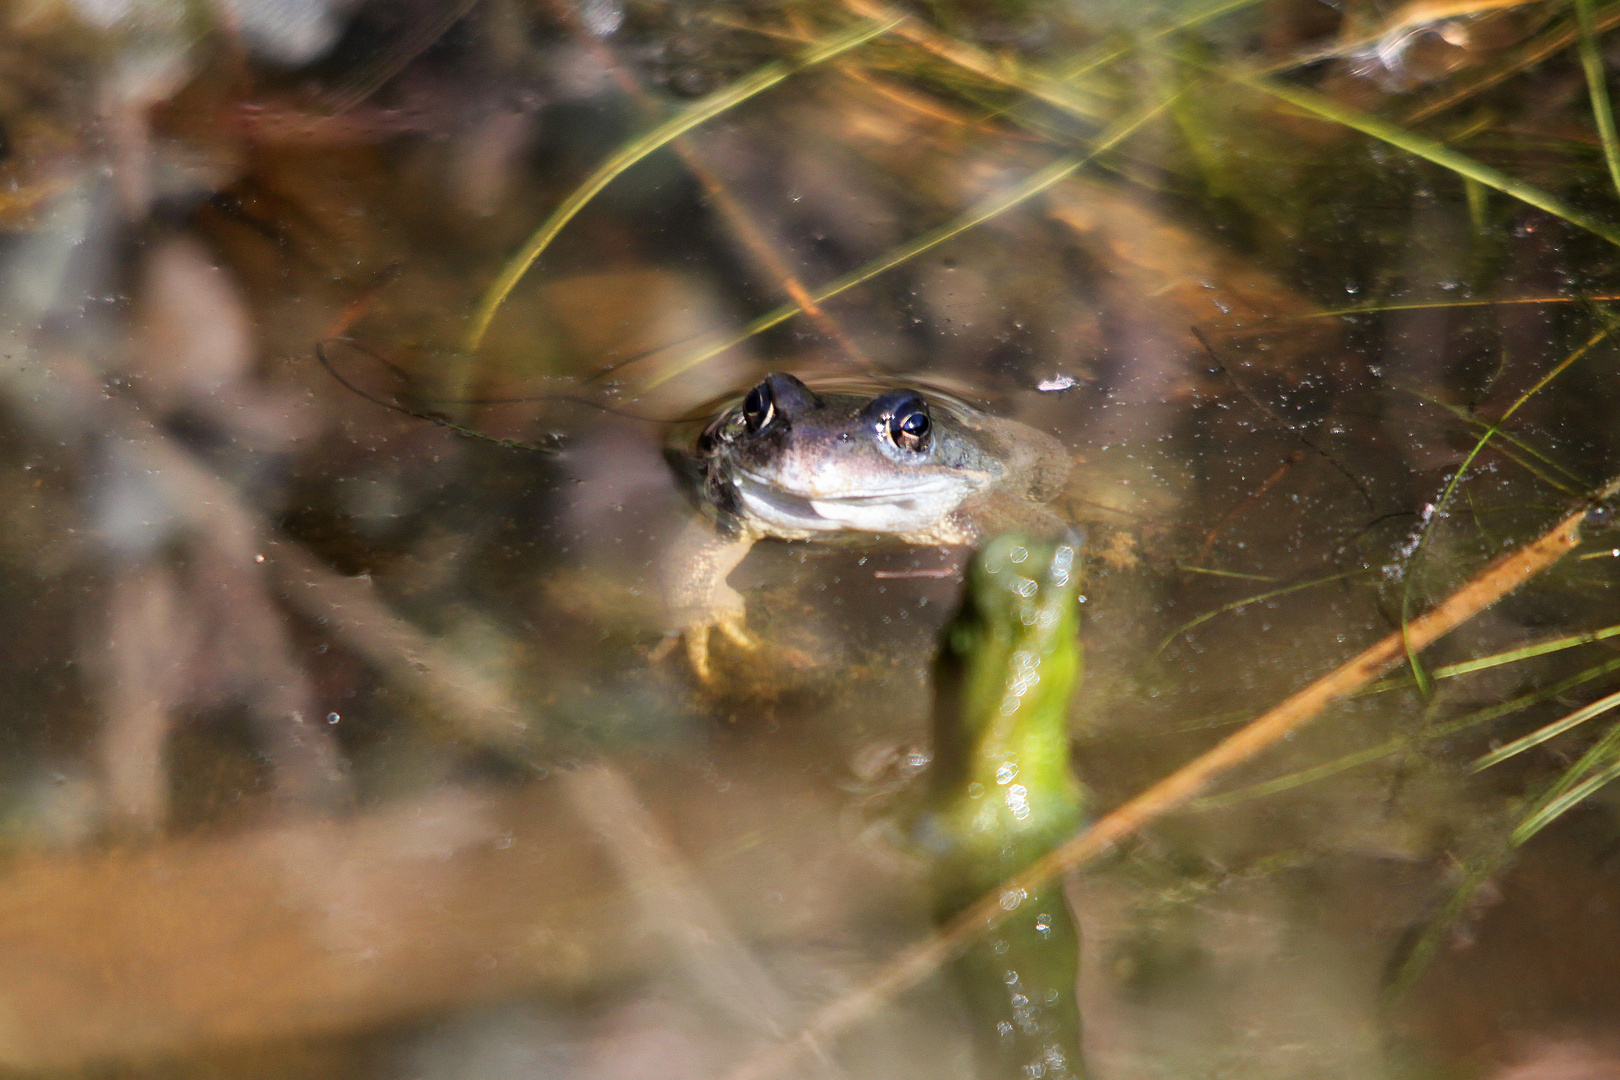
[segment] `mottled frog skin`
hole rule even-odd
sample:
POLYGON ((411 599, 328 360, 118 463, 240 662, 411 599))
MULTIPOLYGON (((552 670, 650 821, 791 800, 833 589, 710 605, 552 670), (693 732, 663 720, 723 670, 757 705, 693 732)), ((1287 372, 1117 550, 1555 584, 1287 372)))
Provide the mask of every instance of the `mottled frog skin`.
POLYGON ((1065 525, 1045 504, 1060 489, 1069 467, 1069 457, 1055 437, 1022 424, 986 414, 945 395, 916 389, 873 387, 873 393, 818 392, 790 374, 768 375, 742 399, 723 409, 692 443, 672 451, 671 458, 702 512, 675 542, 666 576, 666 596, 696 673, 709 680, 708 638, 714 629, 747 648, 743 599, 725 581, 758 539, 810 540, 850 536, 885 536, 920 545, 973 545, 986 536, 1013 528, 1042 537, 1060 535, 1065 525))

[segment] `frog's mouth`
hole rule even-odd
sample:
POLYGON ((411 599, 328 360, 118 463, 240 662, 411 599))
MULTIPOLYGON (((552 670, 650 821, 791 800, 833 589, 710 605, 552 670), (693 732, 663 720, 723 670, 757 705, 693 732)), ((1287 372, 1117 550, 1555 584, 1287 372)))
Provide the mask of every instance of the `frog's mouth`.
POLYGON ((901 488, 839 496, 821 497, 798 493, 744 471, 736 472, 734 484, 746 514, 777 527, 815 532, 847 530, 896 534, 919 531, 932 526, 957 507, 975 488, 957 478, 942 478, 901 488))

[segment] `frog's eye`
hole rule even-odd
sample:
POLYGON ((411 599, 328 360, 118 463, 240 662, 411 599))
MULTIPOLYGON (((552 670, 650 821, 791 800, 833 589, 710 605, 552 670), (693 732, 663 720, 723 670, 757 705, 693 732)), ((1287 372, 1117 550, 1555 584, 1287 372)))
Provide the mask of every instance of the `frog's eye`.
POLYGON ((888 435, 897 447, 913 452, 922 452, 927 446, 932 425, 925 401, 919 397, 912 397, 900 403, 888 418, 888 435))
POLYGON ((768 381, 756 385, 748 394, 744 400, 742 408, 742 417, 749 433, 757 433, 770 423, 775 413, 774 398, 768 381))

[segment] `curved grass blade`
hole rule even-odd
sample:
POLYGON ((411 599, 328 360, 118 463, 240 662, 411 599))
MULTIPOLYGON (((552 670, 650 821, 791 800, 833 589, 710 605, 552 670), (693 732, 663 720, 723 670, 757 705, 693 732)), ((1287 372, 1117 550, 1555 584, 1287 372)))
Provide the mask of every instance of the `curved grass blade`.
POLYGON ((1189 811, 1198 812, 1220 809, 1257 798, 1265 797, 1324 779, 1397 753, 1414 745, 1416 739, 1409 736, 1402 736, 1317 766, 1219 795, 1198 799, 1189 804, 1189 811))
MULTIPOLYGON (((986 199, 966 213, 910 241, 887 254, 839 278, 811 294, 818 305, 896 267, 1056 185, 1117 144, 1169 107, 1181 91, 1118 125, 1084 153, 1061 158, 1009 190, 986 199)), ((798 303, 786 303, 752 321, 736 333, 714 345, 671 363, 642 383, 638 391, 644 393, 803 312, 798 303)))
POLYGON ((509 261, 482 298, 474 314, 465 345, 469 352, 478 350, 497 310, 528 270, 574 216, 618 175, 681 135, 785 80, 796 72, 831 59, 890 31, 901 19, 874 22, 868 21, 831 39, 793 61, 779 61, 768 64, 747 77, 704 98, 622 147, 560 204, 533 235, 521 251, 509 261))
POLYGON ((1253 604, 1324 584, 1368 574, 1369 570, 1359 569, 1294 584, 1234 601, 1196 617, 1175 630, 1162 641, 1150 656, 1149 662, 1156 660, 1175 639, 1205 622, 1222 614, 1253 604))
MULTIPOLYGON (((342 372, 329 353, 331 345, 344 344, 359 350, 397 378, 403 380, 406 374, 396 365, 368 349, 352 338, 332 337, 316 343, 314 350, 319 364, 340 385, 363 400, 394 412, 430 423, 469 438, 491 443, 508 449, 529 451, 544 454, 561 453, 561 442, 556 437, 545 443, 535 443, 491 436, 455 421, 443 413, 414 407, 401 400, 390 400, 364 387, 342 372)), ((480 402, 461 401, 456 404, 490 404, 517 403, 515 399, 510 402, 495 400, 480 402)))
POLYGON ((1574 0, 1579 32, 1579 52, 1588 88, 1588 92, 1605 159, 1616 193, 1620 196, 1620 141, 1607 87, 1604 61, 1598 45, 1593 0, 1574 0))
MULTIPOLYGON (((1497 433, 1521 407, 1570 366, 1594 348, 1610 334, 1610 327, 1606 324, 1581 346, 1553 367, 1509 406, 1504 412, 1479 438, 1449 480, 1441 495, 1428 514, 1417 539, 1405 561, 1405 566, 1410 566, 1424 549, 1435 525, 1442 517, 1454 493, 1475 459, 1497 433)), ((1408 663, 1421 693, 1426 697, 1430 691, 1429 678, 1419 662, 1415 650, 1408 647, 1408 663)), ((1401 615, 1403 636, 1410 619, 1412 595, 1410 574, 1403 572, 1401 615)))
POLYGON ((1594 218, 1530 183, 1510 176, 1467 156, 1436 140, 1308 90, 1232 69, 1206 66, 1206 70, 1212 71, 1233 82, 1285 102, 1312 115, 1350 128, 1510 196, 1620 246, 1620 228, 1594 218))

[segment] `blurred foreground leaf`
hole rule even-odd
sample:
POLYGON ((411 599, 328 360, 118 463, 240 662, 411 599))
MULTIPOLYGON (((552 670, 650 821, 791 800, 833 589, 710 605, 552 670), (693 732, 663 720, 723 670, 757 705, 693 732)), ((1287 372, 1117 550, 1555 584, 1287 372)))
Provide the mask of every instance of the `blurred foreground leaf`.
MULTIPOLYGON (((946 924, 985 892, 1023 869, 1076 831, 1081 817, 1081 791, 1068 765, 1067 706, 1081 669, 1077 609, 1079 540, 1040 544, 1006 535, 988 544, 974 562, 963 611, 950 629, 937 674, 935 759, 930 807, 919 826, 919 839, 932 858, 937 918, 946 924)), ((1059 882, 1028 893, 1014 889, 1002 894, 1002 906, 1013 913, 990 936, 973 942, 952 966, 967 1001, 985 1078, 1070 1077, 1082 1075, 1079 1016, 1075 996, 1079 941, 1059 882)))

